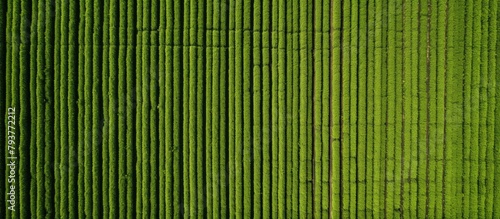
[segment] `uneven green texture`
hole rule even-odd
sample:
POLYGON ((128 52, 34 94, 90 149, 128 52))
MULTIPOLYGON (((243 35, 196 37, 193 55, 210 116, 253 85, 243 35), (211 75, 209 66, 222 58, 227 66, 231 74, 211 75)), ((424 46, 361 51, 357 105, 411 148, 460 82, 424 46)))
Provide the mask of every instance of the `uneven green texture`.
POLYGON ((0 2, 0 112, 4 117, 0 134, 4 154, 0 156, 1 201, 0 218, 500 218, 500 203, 500 82, 499 3, 495 0, 212 0, 124 0, 78 0, 8 0, 0 2), (9 210, 10 186, 15 186, 16 211, 9 210), (14 175, 7 163, 14 160, 16 164, 14 175), (8 145, 14 145, 12 159, 8 145))

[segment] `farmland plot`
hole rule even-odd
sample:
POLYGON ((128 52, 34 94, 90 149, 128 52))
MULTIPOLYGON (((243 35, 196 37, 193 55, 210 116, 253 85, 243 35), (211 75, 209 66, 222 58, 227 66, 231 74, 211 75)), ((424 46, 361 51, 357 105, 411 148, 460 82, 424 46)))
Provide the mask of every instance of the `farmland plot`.
POLYGON ((460 1, 446 0, 290 0, 208 0, 204 1, 146 0, 88 0, 75 2, 66 0, 7 0, 0 3, 0 113, 5 117, 1 125, 0 188, 0 218, 402 218, 499 218, 500 204, 500 83, 498 17, 499 3, 495 0, 460 1))

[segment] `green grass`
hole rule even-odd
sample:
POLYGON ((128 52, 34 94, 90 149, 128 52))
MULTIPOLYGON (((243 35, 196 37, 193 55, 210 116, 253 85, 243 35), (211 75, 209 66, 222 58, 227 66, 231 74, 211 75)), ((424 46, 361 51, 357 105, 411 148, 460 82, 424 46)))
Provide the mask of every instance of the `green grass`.
MULTIPOLYGON (((498 2, 490 0, 462 2, 446 0, 440 1, 378 0, 374 1, 336 0, 251 1, 235 0, 197 1, 147 0, 70 2, 63 0, 48 0, 35 2, 9 0, 0 4, 0 71, 5 73, 0 78, 0 113, 12 106, 16 108, 15 142, 18 159, 16 186, 17 212, 0 209, 0 218, 48 217, 53 218, 103 217, 174 218, 271 218, 407 218, 495 218, 499 204, 498 129, 498 47, 498 2)), ((9 192, 9 166, 2 165, 4 186, 0 194, 9 192)), ((11 138, 7 129, 0 137, 6 144, 11 138)), ((0 162, 8 162, 10 158, 2 155, 0 162)), ((9 206, 6 198, 0 204, 9 206)), ((9 125, 5 117, 4 130, 9 125)))

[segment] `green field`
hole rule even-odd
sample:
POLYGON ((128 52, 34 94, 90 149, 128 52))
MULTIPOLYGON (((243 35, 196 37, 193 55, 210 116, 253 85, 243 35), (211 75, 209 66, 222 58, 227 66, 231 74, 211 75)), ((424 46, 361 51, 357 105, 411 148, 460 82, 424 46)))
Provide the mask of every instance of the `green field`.
POLYGON ((0 2, 0 113, 4 118, 0 126, 0 182, 0 218, 500 218, 500 118, 500 71, 499 2, 494 0, 173 0, 6 0, 0 2))

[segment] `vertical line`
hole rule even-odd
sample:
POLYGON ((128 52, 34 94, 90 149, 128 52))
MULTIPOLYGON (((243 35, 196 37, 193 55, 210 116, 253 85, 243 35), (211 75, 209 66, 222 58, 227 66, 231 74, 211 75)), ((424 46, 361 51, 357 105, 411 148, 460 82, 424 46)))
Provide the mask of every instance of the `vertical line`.
POLYGON ((446 216, 446 202, 445 198, 446 192, 446 185, 445 181, 447 161, 446 151, 447 149, 447 138, 446 140, 447 128, 446 118, 447 110, 447 87, 448 61, 448 30, 449 26, 448 22, 449 16, 449 2, 450 1, 446 0, 445 15, 445 40, 444 45, 445 43, 444 58, 445 62, 444 63, 444 115, 444 133, 443 140, 444 138, 443 151, 443 172, 442 179, 443 183, 442 196, 442 201, 443 217, 446 216))
POLYGON ((344 44, 343 40, 344 40, 343 34, 344 30, 344 0, 340 0, 341 7, 340 5, 341 11, 340 16, 341 20, 340 25, 340 58, 339 62, 340 68, 340 98, 339 100, 340 104, 340 128, 339 132, 340 132, 339 148, 340 160, 339 171, 340 175, 339 186, 340 191, 339 196, 339 204, 340 208, 339 210, 340 214, 340 218, 343 218, 343 200, 344 196, 343 183, 343 173, 342 175, 343 169, 343 142, 344 136, 343 131, 344 127, 343 120, 344 115, 343 110, 343 97, 344 93, 343 86, 343 78, 344 70, 343 72, 344 52, 344 44))
POLYGON ((430 167, 429 163, 430 149, 429 124, 430 118, 430 84, 429 80, 430 76, 430 36, 431 20, 432 12, 431 3, 429 0, 427 3, 428 16, 427 14, 427 31, 426 38, 427 36, 426 45, 426 102, 427 100, 426 107, 426 151, 426 189, 425 212, 425 218, 429 218, 429 175, 430 167))
MULTIPOLYGON (((405 137, 404 139, 405 133, 405 100, 404 102, 405 89, 403 88, 403 92, 402 94, 403 98, 402 105, 402 121, 401 140, 402 138, 401 145, 401 181, 400 204, 400 209, 401 213, 399 217, 404 218, 404 182, 405 184, 404 177, 404 167, 405 161, 404 157, 405 151, 404 149, 405 145, 405 137)), ((405 29, 406 13, 405 14, 406 8, 406 0, 403 0, 402 7, 403 28, 402 41, 402 51, 403 69, 401 78, 402 78, 401 84, 404 85, 405 71, 405 32, 404 34, 405 29)))

